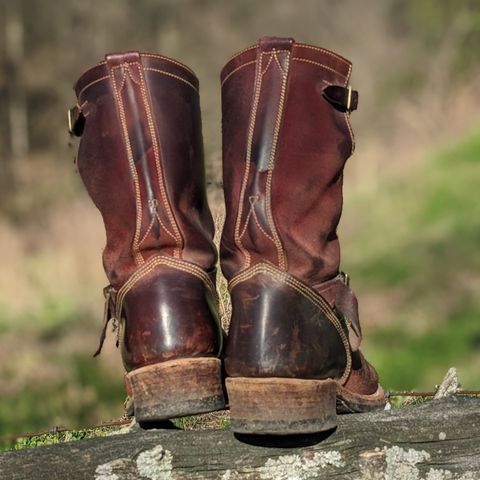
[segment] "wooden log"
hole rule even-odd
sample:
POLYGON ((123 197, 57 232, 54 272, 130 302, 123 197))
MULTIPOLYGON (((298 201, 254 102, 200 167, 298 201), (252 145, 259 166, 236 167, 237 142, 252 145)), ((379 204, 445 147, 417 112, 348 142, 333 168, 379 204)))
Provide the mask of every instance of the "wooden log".
POLYGON ((219 479, 225 480, 246 479, 286 479, 413 480, 480 480, 480 398, 450 397, 400 409, 374 413, 340 416, 337 430, 325 434, 291 438, 236 437, 228 430, 195 431, 167 430, 137 430, 129 433, 0 454, 0 478, 7 480, 33 479, 104 480, 219 479))

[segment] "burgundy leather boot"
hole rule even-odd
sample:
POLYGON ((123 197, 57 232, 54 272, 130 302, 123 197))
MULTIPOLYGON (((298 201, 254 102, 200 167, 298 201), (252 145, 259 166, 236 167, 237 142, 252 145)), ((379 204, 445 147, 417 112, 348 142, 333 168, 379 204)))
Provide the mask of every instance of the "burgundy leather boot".
POLYGON ((106 246, 103 253, 103 263, 110 285, 106 290, 106 314, 102 345, 108 321, 112 319, 118 326, 118 339, 126 371, 127 389, 133 400, 136 419, 139 423, 216 410, 224 407, 221 379, 221 363, 218 357, 222 347, 222 333, 218 318, 215 279, 216 250, 213 244, 213 221, 206 200, 198 85, 198 80, 190 69, 174 60, 162 56, 135 52, 106 55, 105 60, 84 73, 75 85, 78 103, 70 112, 70 131, 81 138, 77 160, 79 172, 92 199, 102 215, 106 231, 106 246))
POLYGON ((339 271, 340 253, 336 231, 342 208, 342 181, 344 164, 355 147, 348 115, 357 108, 358 94, 348 86, 352 63, 338 55, 322 48, 296 43, 293 39, 268 37, 236 55, 222 69, 223 158, 226 217, 221 246, 222 269, 229 282, 233 312, 226 351, 225 364, 233 430, 240 433, 267 434, 287 434, 317 432, 336 426, 336 412, 359 412, 383 407, 385 400, 376 372, 365 360, 359 350, 361 335, 355 296, 348 286, 348 277, 339 271))

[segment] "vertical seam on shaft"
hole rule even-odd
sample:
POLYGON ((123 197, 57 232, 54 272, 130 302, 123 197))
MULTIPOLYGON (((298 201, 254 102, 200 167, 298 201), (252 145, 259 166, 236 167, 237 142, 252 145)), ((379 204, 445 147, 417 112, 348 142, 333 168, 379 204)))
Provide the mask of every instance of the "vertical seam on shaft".
POLYGON ((122 80, 122 84, 123 86, 129 68, 127 64, 126 66, 115 66, 110 69, 110 77, 119 115, 129 164, 135 187, 136 220, 134 237, 132 247, 132 253, 137 264, 143 264, 145 260, 141 254, 139 248, 139 244, 141 224, 142 200, 141 202, 139 183, 128 132, 124 107, 121 97, 121 91, 119 91, 117 86, 114 72, 115 70, 123 67, 124 69, 122 80))
POLYGON ((275 127, 272 142, 272 147, 268 167, 268 173, 266 187, 266 213, 269 224, 277 251, 279 267, 283 269, 287 269, 287 264, 286 255, 284 250, 274 222, 271 203, 271 193, 273 173, 275 162, 279 132, 281 127, 285 102, 287 81, 290 69, 290 52, 287 53, 286 64, 286 72, 280 66, 276 51, 272 51, 277 63, 282 73, 282 82, 279 102, 275 127))
POLYGON ((157 172, 158 181, 164 206, 171 225, 174 231, 176 246, 174 250, 174 257, 180 258, 180 252, 183 245, 183 240, 175 220, 166 191, 164 182, 163 171, 161 164, 159 140, 151 111, 151 107, 147 92, 143 71, 143 66, 138 64, 139 75, 141 84, 140 85, 141 94, 143 99, 153 147, 157 172))
MULTIPOLYGON (((349 132, 351 141, 351 151, 350 156, 352 155, 355 149, 355 141, 351 125, 350 122, 349 115, 348 111, 343 113, 349 132)), ((348 84, 351 73, 352 67, 350 63, 348 72, 345 81, 344 86, 346 87, 348 84)))
POLYGON ((243 206, 245 193, 249 176, 251 156, 251 151, 255 126, 256 116, 259 102, 263 79, 262 70, 263 52, 260 52, 257 65, 255 79, 255 90, 254 101, 250 116, 247 143, 247 148, 245 166, 243 179, 239 202, 239 210, 237 214, 235 229, 235 243, 244 256, 246 261, 245 267, 248 268, 250 264, 251 257, 247 250, 243 247, 240 236, 240 226, 243 213, 243 206))

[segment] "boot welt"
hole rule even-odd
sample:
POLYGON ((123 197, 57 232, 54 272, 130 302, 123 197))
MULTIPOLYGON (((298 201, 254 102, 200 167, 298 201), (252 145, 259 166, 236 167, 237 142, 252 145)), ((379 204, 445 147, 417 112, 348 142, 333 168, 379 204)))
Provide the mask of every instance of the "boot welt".
POLYGON ((314 380, 283 378, 261 378, 231 377, 226 379, 226 387, 228 393, 233 431, 240 434, 265 435, 288 435, 317 433, 331 430, 337 426, 336 413, 357 412, 367 411, 383 408, 385 400, 381 386, 374 395, 359 395, 348 391, 340 386, 338 382, 332 379, 314 380))
POLYGON ((129 372, 125 377, 127 391, 133 400, 135 419, 140 423, 155 422, 172 418, 214 411, 225 408, 221 377, 221 361, 217 358, 184 358, 145 366, 129 372))

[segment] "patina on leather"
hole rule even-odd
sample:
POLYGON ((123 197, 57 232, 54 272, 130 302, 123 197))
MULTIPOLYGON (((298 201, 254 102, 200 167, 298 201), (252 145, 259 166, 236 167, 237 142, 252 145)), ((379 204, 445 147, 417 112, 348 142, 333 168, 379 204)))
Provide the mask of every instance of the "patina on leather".
MULTIPOLYGON (((348 114, 358 106, 358 93, 348 86, 352 64, 339 55, 318 47, 297 43, 292 39, 264 37, 255 45, 234 56, 222 70, 222 104, 223 168, 226 217, 221 244, 222 270, 230 283, 233 313, 225 360, 227 374, 233 376, 272 376, 302 378, 335 378, 345 385, 352 371, 352 353, 357 351, 362 340, 356 298, 339 271, 340 247, 336 232, 342 209, 342 185, 344 164, 355 148, 348 114), (342 328, 336 328, 326 316, 326 311, 331 311, 342 328), (270 265, 269 271, 251 275, 258 265, 270 265), (329 307, 320 309, 315 303, 319 298, 329 307), (291 289, 291 279, 299 285, 298 289, 291 289), (342 342, 342 332, 350 340, 342 342)), ((373 393, 377 390, 376 376, 369 375, 358 391, 373 393)))
POLYGON ((198 86, 198 80, 190 69, 176 61, 162 56, 136 52, 108 54, 103 61, 83 74, 75 85, 78 103, 71 113, 70 131, 81 137, 77 162, 79 171, 89 193, 102 215, 106 231, 106 244, 103 254, 104 268, 111 285, 108 290, 106 321, 112 318, 121 325, 120 343, 126 368, 131 369, 161 361, 193 356, 218 355, 222 337, 218 324, 215 288, 211 280, 215 275, 216 252, 212 241, 214 228, 206 197, 198 86))

